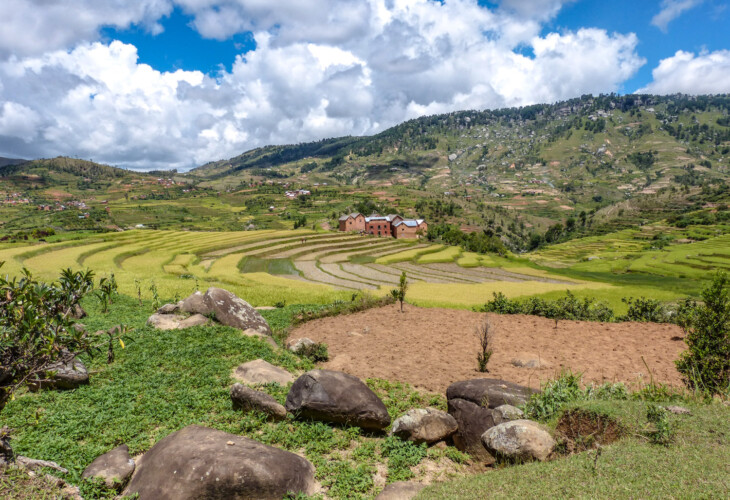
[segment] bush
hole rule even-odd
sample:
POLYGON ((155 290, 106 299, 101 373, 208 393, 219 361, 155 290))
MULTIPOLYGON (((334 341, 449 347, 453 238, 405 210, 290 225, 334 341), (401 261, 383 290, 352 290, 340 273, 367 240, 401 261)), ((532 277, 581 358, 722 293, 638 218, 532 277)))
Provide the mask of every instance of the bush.
POLYGON ((703 304, 695 306, 694 311, 684 314, 682 320, 686 335, 685 341, 688 348, 677 362, 677 367, 689 387, 713 394, 730 394, 730 298, 728 288, 729 280, 726 274, 718 273, 711 284, 702 293, 703 304))
POLYGON ((507 298, 500 292, 495 292, 493 300, 485 304, 481 311, 503 314, 523 314, 539 316, 559 320, 564 319, 608 322, 614 320, 614 313, 605 302, 600 302, 591 296, 579 300, 571 291, 567 291, 565 296, 555 300, 549 300, 533 297, 523 300, 512 300, 507 298))
POLYGON ((546 420, 556 414, 567 404, 582 398, 584 394, 580 387, 581 375, 570 372, 563 372, 557 379, 549 382, 543 387, 542 392, 533 394, 525 406, 524 412, 528 418, 540 420, 546 420))
POLYGON ((24 268, 21 279, 0 277, 0 411, 16 389, 32 381, 42 381, 46 376, 46 372, 56 361, 68 361, 78 354, 91 351, 92 345, 85 333, 73 328, 74 321, 71 316, 72 307, 93 287, 93 273, 63 271, 58 283, 49 284, 35 280, 28 270, 24 268))
POLYGON ((670 316, 667 310, 659 300, 651 299, 643 297, 637 298, 622 298, 622 301, 628 305, 628 310, 625 316, 619 318, 623 321, 665 323, 669 322, 670 316))
POLYGON ((328 361, 329 359, 327 344, 323 343, 313 343, 315 344, 305 345, 298 351, 298 355, 309 359, 313 362, 321 362, 328 361))

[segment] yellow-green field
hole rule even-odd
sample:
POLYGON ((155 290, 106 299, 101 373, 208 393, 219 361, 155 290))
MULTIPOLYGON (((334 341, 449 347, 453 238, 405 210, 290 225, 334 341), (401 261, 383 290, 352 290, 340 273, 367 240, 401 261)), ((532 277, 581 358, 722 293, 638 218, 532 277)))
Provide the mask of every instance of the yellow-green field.
POLYGON ((0 248, 0 260, 6 262, 2 269, 3 274, 16 275, 25 267, 39 277, 48 280, 56 279, 62 268, 91 269, 100 277, 115 274, 121 294, 151 298, 153 285, 163 300, 182 298, 196 290, 214 286, 227 288, 257 306, 279 303, 327 303, 337 300, 349 300, 354 292, 365 290, 377 295, 384 294, 397 285, 401 272, 406 272, 410 282, 409 301, 420 305, 466 308, 482 304, 498 291, 516 297, 573 289, 577 292, 602 289, 609 285, 567 279, 505 259, 462 252, 460 248, 333 232, 295 231, 200 232, 137 230, 91 236, 79 240, 0 248))

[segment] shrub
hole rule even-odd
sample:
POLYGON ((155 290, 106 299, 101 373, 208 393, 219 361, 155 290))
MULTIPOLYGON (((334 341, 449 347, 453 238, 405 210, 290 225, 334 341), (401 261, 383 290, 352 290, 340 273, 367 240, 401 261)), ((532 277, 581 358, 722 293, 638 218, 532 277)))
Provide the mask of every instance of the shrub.
POLYGON ((711 284, 702 292, 703 304, 695 307, 693 312, 683 314, 683 327, 686 333, 685 341, 688 348, 677 362, 677 366, 689 387, 715 394, 730 393, 730 298, 728 288, 729 280, 726 274, 718 273, 711 284))
POLYGON ((646 322, 665 323, 669 322, 669 313, 660 301, 643 297, 637 298, 622 298, 622 301, 628 305, 627 314, 619 319, 626 321, 646 322))
POLYGON ((483 373, 489 371, 487 367, 489 361, 493 353, 493 349, 491 348, 494 332, 492 329, 492 324, 487 316, 483 322, 476 326, 475 332, 480 344, 480 351, 477 356, 478 366, 478 370, 483 373))
POLYGON ((405 271, 403 271, 400 277, 399 284, 399 288, 391 290, 391 295, 395 301, 400 302, 400 311, 403 312, 403 306, 408 286, 407 280, 407 276, 405 271))
POLYGON ((24 269, 19 280, 0 276, 0 411, 16 389, 33 380, 39 381, 44 378, 49 367, 58 361, 68 361, 78 354, 91 351, 91 343, 84 332, 74 329, 71 309, 93 286, 93 275, 89 270, 85 273, 64 270, 58 283, 49 284, 34 280, 29 270, 24 269))
POLYGON ((329 357, 328 351, 327 344, 323 343, 313 343, 315 344, 305 345, 298 351, 298 355, 309 359, 313 362, 321 362, 328 361, 329 357))
POLYGON ((614 320, 614 313, 605 302, 600 302, 591 296, 579 300, 571 291, 567 291, 565 296, 552 301, 536 297, 532 297, 525 300, 512 300, 507 298, 500 292, 495 292, 493 300, 486 303, 481 311, 488 312, 495 312, 501 314, 523 314, 539 316, 553 319, 557 321, 562 319, 596 321, 608 322, 614 320))
POLYGON ((667 446, 670 444, 673 438, 673 431, 670 424, 668 416, 668 411, 664 408, 654 403, 649 403, 647 410, 647 419, 654 428, 647 433, 652 443, 667 446))
POLYGON ((567 371, 563 371, 557 379, 550 381, 543 387, 542 392, 531 395, 530 399, 525 406, 525 412, 526 416, 533 419, 542 420, 548 419, 559 412, 566 404, 577 400, 584 396, 584 394, 580 387, 581 375, 567 371))

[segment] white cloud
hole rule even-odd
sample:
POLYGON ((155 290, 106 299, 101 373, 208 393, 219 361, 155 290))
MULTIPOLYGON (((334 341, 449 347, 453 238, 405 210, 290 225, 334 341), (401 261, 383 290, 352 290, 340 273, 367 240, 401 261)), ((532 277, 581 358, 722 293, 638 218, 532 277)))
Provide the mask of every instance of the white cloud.
POLYGON ((719 51, 703 53, 696 55, 692 52, 680 51, 676 52, 674 56, 661 60, 658 66, 652 71, 653 81, 647 86, 637 92, 642 93, 666 94, 683 93, 695 95, 704 94, 730 93, 730 50, 719 50, 719 51))
POLYGON ((657 27, 663 32, 667 32, 668 24, 686 11, 702 3, 705 0, 662 0, 661 9, 651 20, 651 24, 657 27))
MULTIPOLYGON (((475 0, 347 0, 281 0, 176 0, 206 37, 224 37, 241 30, 253 29, 257 49, 235 59, 230 72, 222 72, 213 79, 198 72, 160 72, 138 62, 136 47, 120 43, 64 41, 76 48, 20 52, 0 63, 0 106, 12 106, 0 117, 0 153, 30 156, 69 154, 140 168, 189 167, 212 160, 230 157, 257 146, 305 141, 335 136, 371 134, 415 116, 461 109, 488 108, 556 101, 582 94, 616 91, 644 62, 636 53, 637 37, 592 29, 540 35, 543 21, 553 16, 563 2, 556 0, 506 0, 497 10, 480 7, 475 0), (522 55, 523 46, 531 49, 535 56, 522 55)), ((108 12, 107 22, 125 23, 134 18, 153 24, 160 18, 147 12, 169 8, 165 1, 144 0, 145 8, 118 18, 108 12)), ((0 54, 9 48, 0 38, 0 54)), ((115 0, 112 5, 122 5, 126 0, 115 0)), ((92 21, 83 25, 94 31, 92 21)))

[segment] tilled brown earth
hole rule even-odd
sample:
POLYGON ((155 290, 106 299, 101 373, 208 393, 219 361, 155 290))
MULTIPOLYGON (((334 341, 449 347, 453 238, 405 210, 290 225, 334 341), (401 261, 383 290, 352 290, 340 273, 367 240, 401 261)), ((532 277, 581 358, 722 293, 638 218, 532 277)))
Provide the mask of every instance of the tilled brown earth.
POLYGON ((554 320, 524 315, 505 316, 489 314, 494 333, 494 353, 489 364, 489 373, 478 373, 476 358, 479 346, 474 327, 485 319, 485 314, 462 310, 423 308, 406 305, 404 313, 400 313, 397 304, 354 314, 311 321, 295 329, 289 338, 307 337, 328 345, 331 361, 321 364, 322 368, 341 370, 363 378, 378 378, 406 382, 425 390, 443 392, 451 382, 470 378, 485 377, 499 378, 534 387, 566 368, 583 374, 583 382, 621 381, 636 387, 649 383, 651 378, 646 365, 650 368, 654 382, 680 386, 681 378, 674 364, 684 346, 681 329, 674 325, 638 323, 602 323, 575 321, 560 321, 556 329, 554 320), (549 366, 537 369, 514 366, 511 361, 518 357, 532 357, 549 366))

